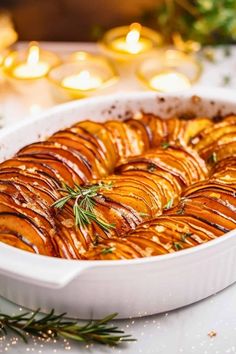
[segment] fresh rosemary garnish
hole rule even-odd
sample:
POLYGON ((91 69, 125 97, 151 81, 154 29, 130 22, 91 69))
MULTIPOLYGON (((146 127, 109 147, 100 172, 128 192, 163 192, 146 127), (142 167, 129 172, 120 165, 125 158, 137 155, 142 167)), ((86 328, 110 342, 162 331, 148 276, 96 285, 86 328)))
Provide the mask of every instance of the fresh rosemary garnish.
POLYGON ((65 318, 66 314, 55 315, 54 310, 47 314, 44 314, 40 317, 38 317, 40 309, 39 309, 32 313, 27 312, 15 316, 11 316, 6 314, 0 313, 0 339, 8 334, 9 330, 20 336, 25 343, 29 342, 27 336, 29 335, 46 339, 51 338, 63 338, 75 340, 75 341, 88 343, 95 342, 103 344, 116 345, 123 342, 136 340, 129 335, 124 334, 124 331, 116 327, 109 324, 109 322, 115 318, 118 314, 112 314, 102 319, 103 320, 90 321, 84 325, 79 325, 77 320, 72 320, 65 318))
POLYGON ((173 206, 173 201, 174 203, 173 199, 170 199, 164 207, 164 210, 168 210, 169 209, 173 206))
POLYGON ((182 249, 183 249, 183 247, 180 243, 176 242, 173 242, 173 245, 176 251, 178 251, 182 249))
POLYGON ((144 212, 139 212, 139 216, 141 217, 145 217, 149 216, 149 214, 144 212))
POLYGON ((99 196, 99 191, 103 188, 107 189, 112 186, 109 184, 105 184, 99 183, 101 184, 96 184, 88 186, 80 186, 76 184, 75 185, 74 189, 64 183, 63 187, 65 188, 60 189, 60 192, 65 195, 54 203, 53 206, 57 208, 62 209, 69 200, 74 200, 73 211, 75 218, 75 225, 84 228, 91 224, 93 222, 100 226, 104 231, 108 232, 112 227, 113 229, 115 225, 107 223, 101 219, 97 217, 97 216, 94 212, 94 207, 96 204, 96 200, 95 198, 99 196))
POLYGON ((192 236, 194 234, 190 232, 186 232, 186 233, 181 234, 181 240, 182 242, 186 242, 186 240, 187 238, 192 236))
POLYGON ((167 141, 161 143, 161 147, 164 149, 168 149, 166 148, 170 147, 170 143, 167 141))
POLYGON ((113 253, 114 250, 115 252, 115 247, 107 247, 109 248, 104 248, 101 252, 101 254, 107 255, 105 254, 113 253))
POLYGON ((209 163, 213 164, 217 163, 217 159, 218 161, 216 152, 213 152, 212 155, 209 156, 208 161, 209 163))
POLYGON ((152 172, 156 170, 156 166, 154 164, 150 163, 147 167, 147 170, 150 172, 152 172))
POLYGON ((185 205, 183 200, 182 200, 179 205, 179 207, 177 211, 176 212, 177 215, 183 215, 185 212, 185 205))

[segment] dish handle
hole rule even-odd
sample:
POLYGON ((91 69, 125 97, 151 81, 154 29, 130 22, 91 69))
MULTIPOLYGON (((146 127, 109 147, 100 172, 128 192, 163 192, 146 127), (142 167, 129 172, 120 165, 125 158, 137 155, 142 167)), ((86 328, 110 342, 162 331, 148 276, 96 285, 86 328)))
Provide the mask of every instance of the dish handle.
POLYGON ((0 276, 4 276, 12 279, 19 280, 23 283, 29 283, 49 288, 63 288, 80 274, 89 269, 95 267, 88 261, 70 260, 48 257, 33 254, 19 250, 7 245, 0 243, 0 276))

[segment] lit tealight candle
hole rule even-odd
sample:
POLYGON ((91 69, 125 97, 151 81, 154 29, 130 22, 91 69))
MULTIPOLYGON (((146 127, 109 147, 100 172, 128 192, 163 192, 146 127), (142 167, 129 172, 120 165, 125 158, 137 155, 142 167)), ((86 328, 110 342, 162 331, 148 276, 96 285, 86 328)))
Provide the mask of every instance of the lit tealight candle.
POLYGON ((88 70, 82 70, 79 74, 73 75, 68 76, 63 79, 61 84, 64 88, 83 91, 92 90, 93 90, 101 86, 103 82, 101 78, 97 76, 92 75, 88 70))
POLYGON ((187 89, 187 88, 191 87, 191 85, 190 81, 187 76, 179 72, 175 71, 166 71, 158 74, 150 78, 149 83, 150 87, 155 90, 163 92, 172 92, 187 89))
POLYGON ((183 90, 188 89, 199 79, 201 72, 201 65, 195 57, 175 50, 166 50, 162 52, 161 51, 147 58, 141 62, 137 69, 136 74, 138 78, 150 88, 162 92, 171 92, 183 90))
POLYGON ((130 26, 129 31, 125 37, 121 37, 113 40, 111 43, 111 47, 115 50, 130 54, 138 54, 144 52, 145 52, 151 49, 153 45, 151 40, 147 38, 141 37, 141 33, 142 27, 139 23, 134 23, 130 26))
POLYGON ((36 45, 31 45, 28 51, 28 55, 26 59, 26 62, 21 63, 15 66, 12 71, 12 74, 15 78, 20 79, 36 79, 44 76, 48 73, 49 69, 49 65, 47 62, 43 61, 40 60, 40 48, 36 45))
POLYGON ((117 81, 118 75, 111 62, 101 55, 97 55, 86 52, 74 52, 64 62, 52 68, 47 77, 51 85, 52 92, 56 100, 61 102, 63 100, 83 98, 95 94, 99 90, 111 85, 117 81))
POLYGON ((100 44, 102 45, 102 49, 106 51, 106 54, 121 60, 131 59, 142 54, 149 52, 162 43, 162 38, 159 33, 156 32, 151 29, 142 26, 138 23, 134 23, 129 26, 123 26, 112 29, 106 32, 100 44))

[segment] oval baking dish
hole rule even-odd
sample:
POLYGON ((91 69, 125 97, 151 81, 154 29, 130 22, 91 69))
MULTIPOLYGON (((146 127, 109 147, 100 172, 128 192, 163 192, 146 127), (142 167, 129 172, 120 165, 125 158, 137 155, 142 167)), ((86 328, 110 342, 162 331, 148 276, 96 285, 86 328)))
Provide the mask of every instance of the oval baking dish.
MULTIPOLYGON (((235 259, 235 232, 234 230, 222 237, 202 245, 171 254, 161 256, 130 260, 108 261, 77 261, 40 256, 28 253, 0 243, 0 294, 12 301, 32 309, 39 307, 43 310, 55 309, 82 318, 97 318, 112 312, 118 312, 120 318, 148 315, 169 310, 195 302, 225 288, 236 280, 235 259)), ((51 134, 74 123, 87 118, 98 121, 104 121, 108 119, 122 119, 141 111, 157 114, 164 118, 186 114, 212 117, 218 115, 224 115, 236 112, 236 96, 232 91, 219 90, 209 91, 201 89, 192 92, 175 95, 159 95, 155 93, 138 93, 97 98, 71 103, 56 107, 37 118, 25 121, 14 127, 3 130, 0 134, 0 161, 10 157, 18 150, 24 146, 51 134)))

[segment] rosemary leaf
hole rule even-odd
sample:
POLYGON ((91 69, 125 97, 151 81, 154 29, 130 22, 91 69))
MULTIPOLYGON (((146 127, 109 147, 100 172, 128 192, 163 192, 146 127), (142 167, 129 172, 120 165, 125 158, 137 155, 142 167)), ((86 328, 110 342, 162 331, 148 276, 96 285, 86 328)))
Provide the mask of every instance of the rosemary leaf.
POLYGON ((164 210, 168 210, 169 209, 173 206, 173 201, 174 203, 173 199, 170 199, 164 207, 164 210))
POLYGON ((70 320, 65 318, 66 314, 55 315, 53 309, 50 313, 42 315, 39 319, 38 317, 40 308, 31 314, 27 312, 16 316, 10 316, 6 314, 0 313, 0 339, 4 336, 8 335, 10 330, 20 337, 27 344, 29 335, 47 339, 48 338, 65 338, 74 340, 78 342, 83 342, 87 343, 96 342, 102 344, 116 345, 122 342, 131 341, 135 341, 130 335, 126 335, 123 330, 121 330, 117 327, 110 325, 110 323, 117 315, 116 313, 108 316, 100 320, 94 321, 90 321, 84 325, 79 325, 78 320, 70 320))
POLYGON ((101 254, 107 255, 105 254, 113 253, 114 250, 115 252, 115 247, 108 247, 110 248, 104 248, 101 252, 101 254))
POLYGON ((213 164, 217 163, 217 159, 218 161, 216 152, 213 152, 212 155, 209 156, 208 161, 209 163, 213 164))
POLYGON ((185 207, 183 203, 181 206, 180 204, 180 207, 176 212, 177 215, 183 215, 185 212, 185 207))
POLYGON ((139 212, 139 216, 141 217, 145 217, 149 216, 149 214, 144 212, 139 212))
POLYGON ((183 247, 179 242, 173 242, 173 245, 176 251, 178 251, 184 248, 183 247))
POLYGON ((161 147, 164 149, 168 149, 166 148, 170 147, 170 143, 167 141, 161 143, 161 147))
POLYGON ((86 186, 80 186, 75 184, 74 189, 64 183, 62 188, 59 190, 64 196, 57 200, 52 206, 61 210, 70 200, 74 200, 73 209, 74 216, 75 220, 75 225, 81 228, 85 228, 89 226, 93 222, 103 229, 105 232, 109 232, 110 229, 116 227, 112 224, 106 223, 105 221, 97 217, 94 211, 94 208, 96 204, 96 197, 99 197, 100 190, 103 188, 107 189, 111 188, 111 184, 97 184, 86 186))
POLYGON ((150 172, 154 172, 156 170, 156 166, 154 164, 150 163, 147 167, 147 170, 150 172))
POLYGON ((181 240, 182 242, 186 242, 186 240, 187 238, 192 236, 194 234, 190 232, 185 233, 181 234, 181 240))

